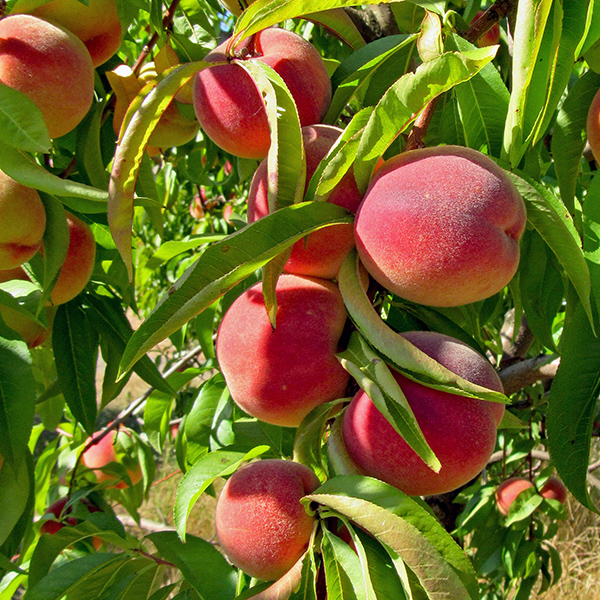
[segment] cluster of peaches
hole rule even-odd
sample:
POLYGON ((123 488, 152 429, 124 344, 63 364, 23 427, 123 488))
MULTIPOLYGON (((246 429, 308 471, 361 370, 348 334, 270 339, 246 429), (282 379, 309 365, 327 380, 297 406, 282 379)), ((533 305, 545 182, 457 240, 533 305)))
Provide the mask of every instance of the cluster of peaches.
MULTIPOLYGON (((341 224, 319 229, 294 245, 276 286, 277 308, 275 329, 268 316, 260 282, 240 295, 224 315, 215 340, 218 361, 233 400, 248 414, 270 424, 296 428, 317 405, 348 395, 350 377, 336 357, 348 326, 346 309, 335 279, 345 258, 355 246, 361 262, 375 284, 404 299, 429 306, 452 307, 480 301, 504 289, 516 272, 519 260, 519 241, 526 225, 526 210, 518 191, 502 169, 480 152, 454 145, 408 151, 379 164, 365 194, 360 192, 350 169, 326 199, 355 214, 354 224, 341 224)), ((429 468, 396 431, 361 389, 342 414, 342 436, 348 459, 358 473, 378 478, 411 495, 440 494, 466 484, 482 470, 494 449, 497 428, 504 414, 504 405, 435 390, 393 371, 426 439, 442 465, 438 474, 429 468)), ((227 62, 228 43, 211 52, 205 59, 220 63, 197 74, 194 90, 195 108, 201 127, 218 146, 237 156, 265 159, 271 140, 262 97, 239 62, 251 57, 266 62, 283 78, 297 105, 302 130, 308 181, 342 134, 341 128, 320 124, 332 95, 325 66, 317 52, 303 38, 282 29, 266 29, 235 48, 235 61, 227 62)), ((216 520, 219 541, 232 562, 251 575, 267 580, 281 576, 303 555, 315 522, 298 500, 320 484, 308 468, 288 461, 267 460, 250 464, 230 477, 218 502, 216 520)), ((502 383, 490 362, 464 343, 439 333, 415 331, 401 334, 414 346, 460 377, 485 388, 502 392, 502 383)), ((248 200, 248 222, 253 222, 269 214, 267 161, 263 159, 252 180, 248 200)))
MULTIPOLYGON (((105 62, 117 51, 121 42, 121 28, 115 0, 91 0, 89 7, 75 0, 56 0, 40 6, 35 0, 21 0, 12 7, 11 14, 0 19, 0 83, 22 93, 39 109, 51 138, 58 138, 70 132, 81 122, 93 103, 95 67, 105 62)), ((46 228, 46 214, 43 202, 37 190, 18 183, 0 170, 0 282, 7 291, 17 290, 19 281, 29 281, 29 274, 21 267, 43 248, 43 239, 46 228)), ((95 241, 90 225, 67 211, 65 217, 69 233, 68 249, 48 302, 45 323, 15 308, 0 305, 0 316, 31 348, 43 343, 49 335, 55 306, 68 302, 81 292, 91 277, 95 261, 95 241)))

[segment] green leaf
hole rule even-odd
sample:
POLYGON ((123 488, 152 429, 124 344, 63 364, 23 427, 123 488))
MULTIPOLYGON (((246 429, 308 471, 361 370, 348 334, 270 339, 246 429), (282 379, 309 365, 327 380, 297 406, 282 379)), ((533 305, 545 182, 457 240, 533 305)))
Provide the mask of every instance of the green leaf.
POLYGON ((316 202, 298 204, 283 208, 256 221, 208 248, 189 271, 173 285, 166 297, 133 335, 124 353, 121 366, 121 373, 128 371, 135 362, 156 344, 178 330, 181 326, 201 312, 240 281, 309 233, 324 226, 352 222, 353 218, 348 211, 332 203, 316 202))
POLYGON ((221 451, 215 451, 203 457, 190 468, 179 483, 174 508, 174 520, 178 535, 182 540, 186 541, 186 529, 187 519, 195 503, 216 478, 228 475, 236 471, 242 463, 258 456, 268 450, 269 446, 258 446, 248 453, 221 451))
POLYGON ((0 520, 0 546, 2 546, 19 520, 26 508, 31 490, 27 461, 27 457, 22 452, 17 462, 4 461, 0 470, 0 513, 2 517, 0 520))
POLYGON ((591 290, 590 273, 581 248, 582 243, 573 223, 573 219, 560 199, 553 194, 549 189, 518 171, 514 172, 507 171, 508 177, 513 181, 526 204, 528 221, 538 232, 557 257, 574 287, 591 323, 593 323, 590 298, 591 290))
POLYGON ((145 264, 144 268, 151 270, 156 269, 166 262, 182 253, 197 249, 198 247, 222 240, 226 236, 223 234, 204 234, 179 241, 168 241, 162 244, 152 255, 145 264))
POLYGON ((0 453, 7 462, 18 468, 27 450, 27 446, 32 429, 36 398, 35 383, 32 368, 31 356, 24 342, 0 338, 0 453))
POLYGON ((109 571, 113 571, 129 558, 124 554, 96 553, 75 559, 57 567, 26 592, 25 596, 26 600, 59 600, 71 591, 84 580, 87 584, 89 597, 93 597, 91 586, 92 578, 99 573, 105 583, 109 571))
POLYGON ((283 80, 272 68, 265 63, 257 60, 242 60, 235 63, 248 72, 262 96, 266 111, 271 137, 271 142, 267 157, 267 174, 269 212, 301 201, 305 187, 306 163, 304 158, 303 141, 298 113, 295 102, 283 80))
POLYGON ((187 537, 186 543, 181 542, 174 531, 162 531, 148 536, 163 558, 173 563, 180 569, 186 580, 197 592, 202 600, 232 600, 235 596, 237 578, 235 569, 229 565, 221 553, 210 543, 200 538, 191 535, 187 537))
POLYGON ((333 598, 344 600, 366 600, 365 583, 360 561, 357 555, 350 546, 324 527, 321 548, 328 594, 333 598))
POLYGON ((592 331, 583 306, 579 303, 571 319, 566 322, 561 342, 561 362, 551 388, 546 421, 550 454, 555 465, 559 475, 576 499, 591 510, 599 512, 588 493, 587 480, 587 469, 590 457, 591 436, 600 386, 600 341, 592 331))
POLYGON ((323 465, 322 444, 327 422, 341 410, 341 404, 349 399, 343 398, 325 403, 316 407, 305 417, 296 431, 294 443, 293 460, 309 467, 317 476, 323 482, 328 478, 323 465))
POLYGON ((441 470, 441 464, 425 438, 410 406, 400 387, 387 366, 379 356, 370 349, 367 343, 357 332, 353 332, 347 350, 339 354, 342 364, 368 396, 376 407, 385 417, 395 430, 433 471, 437 473, 441 470))
MULTIPOLYGON (((356 6, 356 0, 322 0, 318 3, 313 0, 259 0, 250 5, 243 13, 238 20, 234 32, 234 38, 238 41, 272 25, 279 23, 285 20, 329 9, 341 8, 349 6, 356 6)), ((395 0, 367 0, 360 3, 364 5, 379 4, 386 4, 395 0)))
POLYGON ((371 116, 361 141, 356 162, 354 166, 354 171, 359 189, 366 189, 373 170, 378 160, 395 138, 407 128, 426 105, 434 98, 471 78, 493 59, 497 48, 489 47, 462 53, 447 52, 436 58, 419 65, 415 71, 404 75, 389 88, 377 105, 371 116))
POLYGON ((551 147, 555 170, 561 194, 561 198, 571 214, 575 213, 574 201, 581 160, 586 141, 586 124, 588 111, 593 98, 600 87, 600 75, 592 71, 588 71, 574 83, 558 113, 552 136, 551 147))
POLYGON ((70 302, 60 306, 55 316, 52 339, 58 378, 61 390, 73 415, 81 424, 89 435, 93 435, 97 413, 95 376, 98 351, 98 336, 91 322, 76 303, 70 302))
POLYGON ((108 195, 106 191, 97 189, 72 180, 58 177, 48 172, 25 153, 0 142, 0 169, 12 178, 24 185, 61 197, 72 197, 84 199, 93 206, 100 206, 102 212, 106 211, 108 195))
POLYGON ((534 488, 522 490, 510 505, 508 514, 504 524, 507 528, 514 523, 527 519, 536 509, 542 503, 543 499, 534 488))
POLYGON ((311 13, 308 20, 322 25, 342 40, 353 49, 358 49, 364 46, 365 42, 358 29, 348 14, 342 9, 331 9, 311 13))
POLYGON ((131 254, 133 207, 135 184, 148 141, 162 114, 180 88, 198 72, 210 64, 200 61, 188 63, 168 70, 156 77, 154 87, 148 86, 130 105, 122 126, 122 135, 117 147, 113 161, 108 194, 108 222, 117 248, 125 263, 130 281, 133 276, 133 267, 131 254))
MULTIPOLYGON (((487 149, 486 153, 493 156, 500 156, 502 145, 504 126, 507 114, 510 95, 496 67, 490 63, 482 68, 474 77, 467 81, 454 87, 453 92, 456 98, 464 140, 463 145, 482 151, 487 149)), ((458 35, 453 34, 446 39, 447 49, 465 51, 475 47, 458 35)))
POLYGON ((516 18, 512 68, 511 94, 508 114, 505 126, 503 149, 503 158, 509 161, 512 167, 519 163, 527 148, 527 140, 535 126, 535 120, 541 121, 547 100, 547 87, 551 57, 556 51, 558 41, 554 36, 555 30, 560 37, 560 27, 555 28, 552 22, 546 27, 552 7, 557 5, 551 0, 521 0, 518 5, 516 18))
POLYGON ((330 480, 305 499, 316 502, 343 515, 373 535, 377 540, 393 550, 415 574, 431 599, 464 600, 479 598, 475 573, 466 555, 439 523, 434 516, 416 502, 395 488, 374 479, 356 476, 341 476, 330 480))
POLYGON ((2 140, 10 146, 28 152, 50 152, 51 143, 47 127, 40 110, 27 95, 0 82, 0 131, 2 131, 2 140))
POLYGON ((100 140, 103 115, 106 109, 107 101, 100 103, 95 103, 82 122, 79 128, 76 143, 76 148, 77 164, 85 173, 90 183, 96 188, 104 190, 108 190, 108 175, 102 157, 100 140))
POLYGON ((503 403, 508 401, 502 393, 492 391, 472 383, 456 375, 419 350, 385 324, 374 309, 361 284, 358 269, 358 256, 356 251, 351 251, 343 264, 338 277, 339 287, 350 317, 359 331, 367 341, 385 360, 388 364, 408 377, 425 385, 451 393, 503 403))
MULTIPOLYGON (((89 305, 89 320, 100 336, 107 339, 112 345, 113 349, 117 351, 120 360, 128 341, 133 334, 133 329, 120 303, 115 299, 87 294, 84 301, 89 305)), ((163 392, 174 396, 175 392, 149 357, 143 356, 133 367, 133 371, 149 385, 163 392)))
MULTIPOLYGON (((385 37, 370 43, 343 60, 336 70, 332 78, 332 85, 334 92, 330 106, 323 122, 331 124, 335 123, 350 99, 362 86, 367 84, 369 80, 378 75, 379 68, 384 66, 388 58, 400 53, 407 64, 417 39, 417 35, 395 35, 385 37)), ((407 69, 400 71, 404 73, 407 69)))

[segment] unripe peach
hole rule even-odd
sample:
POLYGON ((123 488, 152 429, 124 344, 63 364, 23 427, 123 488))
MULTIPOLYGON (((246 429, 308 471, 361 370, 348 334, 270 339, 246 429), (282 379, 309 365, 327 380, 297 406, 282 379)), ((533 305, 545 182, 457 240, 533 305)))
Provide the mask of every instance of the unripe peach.
POLYGON ((46 225, 46 213, 40 197, 36 190, 22 185, 0 171, 0 270, 12 269, 29 260, 40 248, 46 225))
POLYGON ((84 43, 92 59, 94 66, 102 64, 115 54, 121 43, 121 25, 115 0, 90 0, 87 6, 77 0, 55 0, 39 6, 39 0, 19 0, 13 8, 10 14, 25 13, 30 14, 55 23, 70 31, 84 43))
POLYGON ((341 295, 336 285, 331 281, 283 274, 277 282, 277 300, 278 306, 275 330, 271 325, 265 308, 261 283, 254 285, 238 297, 225 314, 217 334, 216 350, 220 366, 233 399, 244 410, 251 415, 272 424, 294 427, 318 404, 344 396, 349 377, 335 356, 346 319, 346 312, 341 295))
MULTIPOLYGON (((240 157, 260 159, 266 157, 270 144, 270 133, 263 100, 253 80, 241 66, 234 61, 227 64, 216 65, 200 72, 196 78, 194 89, 194 105, 200 125, 211 140, 224 150, 240 157)), ((297 34, 280 28, 268 28, 258 33, 250 39, 244 40, 236 50, 241 60, 254 58, 272 67, 283 78, 297 105, 301 127, 320 122, 328 109, 331 98, 331 84, 323 61, 315 48, 297 34)), ((204 60, 210 62, 221 62, 231 60, 226 54, 228 40, 209 53, 204 60)))
POLYGON ((231 476, 224 487, 218 500, 216 510, 216 529, 220 545, 233 564, 251 576, 266 580, 277 579, 283 575, 297 562, 308 547, 314 524, 315 518, 307 513, 300 501, 302 497, 314 491, 320 484, 314 473, 306 466, 286 460, 272 459, 253 462, 243 467, 231 476))
MULTIPOLYGON (((343 418, 343 439, 349 457, 360 471, 395 486, 409 495, 427 495, 444 493, 455 489, 471 480, 483 469, 494 449, 497 427, 505 410, 502 404, 470 398, 433 389, 408 379, 399 373, 391 371, 402 389, 426 440, 441 463, 441 470, 436 475, 410 447, 375 406, 363 390, 358 393, 347 408, 343 418)), ((499 377, 489 362, 467 345, 450 337, 434 332, 408 332, 401 334, 410 342, 454 373, 482 387, 501 392, 502 386, 499 377)))
POLYGON ((504 171, 485 155, 472 149, 455 146, 443 146, 405 152, 385 162, 375 174, 357 214, 355 225, 356 245, 362 262, 373 277, 391 292, 411 301, 432 306, 458 306, 482 300, 498 292, 507 285, 517 270, 519 259, 519 242, 526 224, 525 206, 516 188, 504 171))
POLYGON ((495 494, 496 504, 499 511, 503 516, 507 516, 510 509, 510 507, 518 495, 523 491, 534 487, 532 482, 521 477, 512 477, 501 483, 496 490, 495 494))
POLYGON ((94 95, 94 67, 88 51, 80 40, 70 32, 59 26, 34 16, 23 14, 16 14, 0 19, 0 82, 25 94, 40 110, 48 128, 50 137, 59 137, 69 132, 77 126, 91 107, 94 95))
MULTIPOLYGON (((313 232, 293 246, 291 255, 284 268, 286 272, 329 279, 336 277, 346 255, 354 246, 354 233, 352 224, 340 224, 313 232)), ((326 125, 313 125, 302 128, 307 170, 305 189, 320 162, 327 154, 343 131, 339 128, 326 125)), ((259 166, 252 180, 248 198, 248 221, 253 222, 269 213, 268 200, 267 163, 265 159, 259 166)), ((329 196, 327 201, 342 206, 355 214, 362 199, 362 195, 358 189, 351 168, 329 196)))
POLYGON ((562 480, 555 476, 550 476, 540 490, 540 495, 545 498, 557 500, 563 504, 567 501, 567 489, 562 480))
POLYGON ((69 301, 82 292, 90 279, 94 268, 96 248, 94 236, 89 225, 74 215, 67 212, 67 221, 69 229, 69 244, 66 256, 51 294, 51 302, 55 305, 63 304, 69 301))
MULTIPOLYGON (((85 466, 93 470, 98 482, 114 480, 114 476, 101 469, 113 463, 121 463, 126 469, 132 485, 137 484, 142 478, 142 472, 137 457, 137 451, 134 446, 130 431, 124 427, 120 427, 118 433, 114 429, 97 443, 84 452, 82 456, 82 461, 85 466)), ((126 489, 129 485, 125 480, 110 486, 119 489, 126 489)), ((91 439, 99 437, 102 432, 96 432, 91 439)))

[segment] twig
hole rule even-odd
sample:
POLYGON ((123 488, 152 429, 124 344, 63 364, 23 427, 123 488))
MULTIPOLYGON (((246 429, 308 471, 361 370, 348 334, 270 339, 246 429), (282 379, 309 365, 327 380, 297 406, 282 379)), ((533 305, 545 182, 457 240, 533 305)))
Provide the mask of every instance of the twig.
POLYGON ((522 389, 539 381, 555 378, 560 361, 560 358, 554 355, 541 355, 509 366, 499 372, 499 376, 502 382, 505 394, 509 396, 514 393, 522 389))

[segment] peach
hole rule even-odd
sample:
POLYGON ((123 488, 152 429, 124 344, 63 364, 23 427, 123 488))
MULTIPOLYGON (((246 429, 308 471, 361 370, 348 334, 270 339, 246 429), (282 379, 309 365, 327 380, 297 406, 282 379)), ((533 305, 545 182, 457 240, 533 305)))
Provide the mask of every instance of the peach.
POLYGON ((315 518, 307 513, 299 499, 314 491, 320 484, 318 479, 308 467, 288 460, 270 459, 251 463, 238 470, 229 478, 218 499, 216 510, 216 531, 220 545, 233 564, 251 576, 266 580, 279 579, 296 563, 307 549, 313 529, 315 518))
MULTIPOLYGON (((354 233, 352 224, 340 224, 313 232, 293 246, 291 255, 284 268, 286 272, 330 279, 336 277, 346 255, 354 246, 354 233)), ((325 125, 313 125, 302 128, 307 170, 306 187, 319 163, 327 154, 343 131, 339 128, 325 125)), ((259 166, 252 180, 248 198, 248 222, 253 222, 268 214, 267 167, 266 159, 259 166)), ((342 206, 355 214, 362 199, 354 178, 353 170, 349 170, 328 198, 329 202, 342 206)))
MULTIPOLYGON (((427 441, 441 463, 441 470, 437 474, 427 466, 394 429, 363 391, 358 392, 344 413, 342 430, 344 442, 348 455, 359 471, 393 485, 409 495, 427 495, 444 493, 455 489, 473 479, 483 469, 492 453, 495 445, 497 428, 504 411, 504 405, 439 391, 408 379, 399 373, 392 371, 404 394, 427 441)), ((401 334, 410 342, 454 373, 474 383, 495 391, 503 391, 500 379, 489 362, 466 344, 440 333, 415 331, 401 334)))
POLYGON ((346 320, 346 312, 340 292, 335 284, 327 280, 284 274, 279 278, 276 289, 278 306, 275 330, 271 325, 265 308, 261 283, 256 284, 239 296, 225 314, 217 334, 216 350, 219 363, 233 400, 248 414, 271 424, 294 427, 318 404, 344 396, 349 376, 335 357, 346 320))
MULTIPOLYGON (((479 47, 484 47, 494 45, 499 43, 500 37, 500 28, 498 23, 496 23, 482 36, 481 36, 477 42, 479 47)), ((473 21, 475 21, 483 15, 485 11, 481 10, 476 13, 473 21)))
POLYGON ((495 494, 496 504, 499 511, 503 516, 507 516, 509 512, 510 507, 520 493, 523 491, 534 487, 532 482, 522 477, 511 477, 500 484, 496 490, 495 494))
POLYGON ((4 462, 4 458, 0 453, 0 469, 1 471, 4 462))
POLYGON ((0 19, 0 82, 25 94, 40 109, 51 138, 59 137, 69 132, 77 126, 91 107, 94 96, 94 67, 88 51, 80 40, 66 29, 37 17, 25 14, 16 14, 0 19))
MULTIPOLYGON (((113 463, 123 464, 133 485, 137 484, 142 478, 141 468, 137 456, 137 451, 130 430, 124 427, 120 427, 118 432, 113 430, 98 442, 83 453, 82 458, 83 464, 94 472, 98 482, 113 481, 115 476, 101 469, 113 463)), ((108 486, 118 489, 123 489, 129 487, 128 481, 119 481, 118 483, 108 486)), ((102 432, 96 432, 91 439, 98 438, 102 432)))
POLYGON ((12 9, 11 14, 27 13, 55 23, 65 28, 79 38, 87 49, 92 59, 94 67, 104 63, 120 48, 122 31, 116 1, 112 0, 89 0, 88 6, 77 0, 54 0, 40 6, 39 0, 19 0, 12 9))
POLYGON ((46 215, 43 203, 38 193, 35 189, 24 186, 7 176, 4 172, 0 171, 0 269, 7 270, 17 267, 30 259, 40 248, 46 225, 46 215))
POLYGON ((557 500, 563 504, 567 501, 567 489, 562 480, 555 476, 550 476, 540 490, 540 495, 545 498, 550 499, 557 500))
MULTIPOLYGON (((266 157, 270 144, 269 128, 263 100, 254 82, 247 72, 226 54, 228 40, 206 55, 204 60, 208 62, 230 62, 205 69, 196 76, 194 88, 194 105, 201 127, 213 142, 231 154, 246 158, 261 159, 266 157)), ((288 87, 297 105, 301 127, 320 122, 328 109, 331 98, 331 84, 323 60, 313 46, 297 34, 280 28, 268 28, 245 40, 235 49, 240 61, 254 58, 272 67, 282 78, 288 87)))
POLYGON ((443 307, 463 305, 484 299, 498 292, 507 285, 517 270, 519 259, 519 242, 526 224, 526 210, 519 193, 504 171, 485 155, 472 149, 455 146, 444 146, 410 151, 387 160, 376 173, 358 210, 355 223, 356 246, 363 263, 371 275, 383 286, 398 296, 420 304, 443 307))
POLYGON ((596 163, 600 163, 600 90, 598 90, 593 99, 589 108, 587 116, 586 129, 588 142, 596 163))
POLYGON ((91 277, 94 268, 96 248, 94 236, 89 225, 71 213, 66 212, 69 231, 69 245, 65 259, 61 267, 57 281, 51 293, 51 302, 55 305, 63 304, 71 300, 83 291, 91 277))

